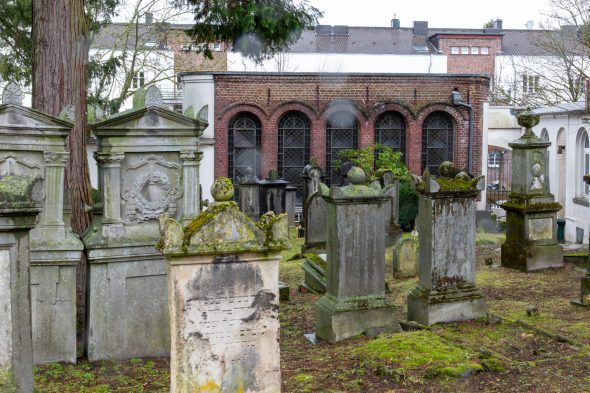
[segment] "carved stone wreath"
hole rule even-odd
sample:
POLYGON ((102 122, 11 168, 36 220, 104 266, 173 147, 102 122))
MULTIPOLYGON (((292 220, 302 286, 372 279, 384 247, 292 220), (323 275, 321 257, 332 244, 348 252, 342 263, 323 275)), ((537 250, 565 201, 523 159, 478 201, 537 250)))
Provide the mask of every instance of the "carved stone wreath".
POLYGON ((127 220, 130 222, 142 222, 157 219, 161 214, 166 212, 171 215, 174 215, 176 211, 176 201, 178 197, 179 189, 173 185, 165 174, 153 172, 138 177, 126 192, 124 198, 127 202, 127 220))

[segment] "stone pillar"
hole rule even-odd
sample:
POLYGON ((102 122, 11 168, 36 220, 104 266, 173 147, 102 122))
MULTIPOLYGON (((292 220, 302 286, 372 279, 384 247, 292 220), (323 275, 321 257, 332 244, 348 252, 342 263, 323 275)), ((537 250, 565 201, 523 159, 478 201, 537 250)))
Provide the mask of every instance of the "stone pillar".
POLYGON ((391 171, 387 170, 380 170, 377 174, 380 179, 380 183, 383 188, 384 194, 390 198, 389 203, 385 204, 384 209, 385 222, 386 244, 387 247, 394 245, 398 239, 402 235, 402 231, 399 225, 399 199, 400 181, 395 177, 391 171))
POLYGON ((103 194, 103 236, 107 238, 113 238, 121 235, 123 222, 121 216, 121 182, 122 178, 121 171, 121 163, 125 157, 125 153, 104 153, 96 152, 95 157, 99 167, 99 174, 100 188, 103 194))
POLYGON ((295 227, 295 209, 297 198, 297 192, 298 188, 294 186, 289 185, 286 187, 285 206, 285 211, 288 215, 288 219, 289 227, 295 227))
MULTIPOLYGON (((586 271, 585 275, 581 279, 581 290, 579 299, 575 299, 570 302, 574 305, 586 307, 590 306, 590 253, 587 258, 586 265, 587 263, 586 271)), ((590 185, 590 175, 588 174, 583 176, 583 179, 585 183, 590 185)))
POLYGON ((183 189, 186 194, 184 202, 183 216, 181 220, 184 226, 187 224, 200 213, 200 194, 198 190, 199 184, 199 170, 200 162, 203 156, 202 152, 186 151, 181 151, 180 156, 182 164, 182 171, 183 189))
POLYGON ((22 106, 22 102, 14 99, 11 103, 0 106, 0 173, 15 176, 39 177, 44 180, 38 186, 44 195, 44 199, 39 205, 43 210, 39 218, 39 224, 30 231, 30 275, 34 363, 39 364, 54 362, 76 362, 76 266, 80 261, 83 245, 79 238, 71 232, 67 219, 64 219, 64 173, 69 154, 66 147, 66 139, 73 125, 67 120, 43 114, 22 106))
POLYGON ((486 301, 475 284, 475 204, 483 185, 483 177, 471 179, 464 171, 458 174, 451 162, 443 162, 440 167, 441 178, 435 179, 426 173, 419 181, 416 187, 419 194, 419 211, 417 219, 417 229, 419 233, 419 284, 408 296, 408 319, 427 325, 443 322, 460 321, 480 318, 486 315, 486 301))
POLYGON ((228 178, 218 178, 211 187, 214 201, 209 208, 183 229, 178 221, 166 216, 160 218, 160 241, 158 245, 168 264, 168 281, 171 339, 171 393, 182 393, 211 391, 222 392, 280 392, 280 366, 278 306, 278 268, 281 250, 289 247, 287 218, 285 214, 277 216, 271 212, 265 214, 256 224, 232 202, 233 186, 228 178))
POLYGON ((389 199, 383 195, 380 187, 372 188, 362 185, 365 181, 364 170, 354 166, 346 176, 352 184, 342 187, 333 186, 328 195, 324 196, 328 207, 327 224, 327 247, 328 251, 327 272, 327 292, 316 304, 316 337, 331 342, 336 342, 363 333, 373 334, 381 331, 399 329, 394 305, 385 295, 385 259, 383 206, 389 199))
POLYGON ((527 111, 518 116, 518 123, 527 129, 522 137, 508 145, 512 148, 512 185, 508 201, 500 206, 506 210, 507 229, 505 242, 501 247, 501 263, 503 267, 513 268, 528 272, 548 268, 563 266, 562 247, 557 243, 556 224, 556 213, 561 209, 561 205, 555 201, 554 196, 549 192, 548 153, 550 142, 540 139, 532 132, 532 128, 539 122, 539 116, 527 111))
POLYGON ((0 337, 0 392, 33 393, 33 368, 32 337, 29 270, 29 231, 35 224, 40 209, 34 200, 40 200, 33 195, 36 191, 35 184, 41 179, 22 176, 0 176, 0 337))

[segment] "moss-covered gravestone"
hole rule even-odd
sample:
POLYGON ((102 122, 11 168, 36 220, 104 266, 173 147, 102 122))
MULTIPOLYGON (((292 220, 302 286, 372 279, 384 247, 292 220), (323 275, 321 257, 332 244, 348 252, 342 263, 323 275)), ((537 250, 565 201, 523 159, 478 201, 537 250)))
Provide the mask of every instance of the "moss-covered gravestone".
POLYGON ((551 143, 537 137, 532 131, 532 127, 538 124, 539 116, 527 111, 518 116, 518 124, 526 128, 525 133, 517 140, 509 144, 512 149, 512 183, 508 201, 500 206, 506 210, 506 220, 507 226, 505 243, 501 247, 501 263, 503 267, 513 268, 528 272, 548 268, 563 266, 562 247, 557 243, 556 226, 556 213, 561 209, 561 205, 555 201, 554 197, 549 191, 548 162, 548 148, 551 143))
POLYGON ((163 257, 154 247, 159 237, 159 216, 166 213, 185 225, 193 220, 201 210, 198 190, 200 158, 199 137, 207 124, 157 106, 148 106, 159 102, 159 93, 150 87, 146 93, 146 107, 139 107, 91 125, 97 140, 98 150, 96 154, 99 173, 99 190, 102 200, 101 215, 95 216, 91 225, 83 237, 88 256, 87 345, 86 349, 89 360, 112 359, 169 355, 169 317, 166 284, 166 264, 163 257))
POLYGON ((427 173, 418 180, 416 187, 419 194, 419 211, 416 224, 419 235, 419 284, 408 296, 408 319, 428 326, 436 323, 476 319, 486 315, 486 301, 475 284, 475 204, 483 185, 483 178, 472 178, 464 172, 457 173, 452 163, 444 161, 440 168, 441 177, 437 179, 427 173))
POLYGON ((23 106, 18 97, 23 97, 16 85, 10 83, 5 92, 5 103, 0 106, 0 173, 18 176, 31 176, 43 179, 40 185, 44 195, 39 223, 30 233, 31 269, 31 285, 34 358, 36 364, 59 361, 76 363, 76 267, 80 260, 83 249, 83 245, 79 238, 73 234, 64 219, 64 180, 65 166, 69 157, 66 145, 66 140, 73 125, 68 121, 41 113, 23 106), (6 99, 6 93, 11 91, 10 98, 6 99))
POLYGON ((33 367, 29 265, 29 230, 34 227, 40 209, 42 197, 40 177, 23 174, 16 175, 0 172, 0 392, 33 393, 33 367))
MULTIPOLYGON (((586 258, 586 262, 587 266, 585 275, 581 279, 581 287, 580 298, 572 300, 573 305, 586 307, 590 306, 590 253, 586 258)), ((582 176, 585 183, 590 185, 590 174, 582 176)))
POLYGON ((385 295, 385 258, 384 233, 385 219, 382 206, 390 200, 382 192, 380 185, 374 188, 363 185, 365 181, 364 170, 354 166, 347 175, 351 185, 341 187, 333 186, 328 195, 324 196, 327 206, 327 292, 316 304, 316 336, 321 339, 336 342, 363 333, 373 334, 385 330, 395 330, 399 329, 394 305, 385 295))
POLYGON ((171 339, 171 393, 204 392, 280 392, 280 369, 278 303, 278 270, 281 250, 291 247, 288 240, 288 222, 286 214, 276 215, 272 212, 264 214, 256 224, 232 202, 233 186, 228 178, 217 178, 211 189, 215 202, 184 228, 175 220, 164 215, 160 219, 160 241, 157 246, 167 259, 171 339))

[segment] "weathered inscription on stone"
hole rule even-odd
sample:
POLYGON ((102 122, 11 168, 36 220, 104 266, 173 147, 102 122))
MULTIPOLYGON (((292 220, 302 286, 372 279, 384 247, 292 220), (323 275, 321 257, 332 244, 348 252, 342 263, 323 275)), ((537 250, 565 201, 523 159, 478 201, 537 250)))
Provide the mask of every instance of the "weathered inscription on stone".
POLYGON ((261 284, 255 268, 248 265, 233 265, 230 270, 228 265, 219 264, 206 267, 189 286, 192 297, 187 300, 186 309, 191 318, 187 322, 185 334, 189 337, 193 337, 206 339, 211 348, 212 353, 224 356, 226 361, 239 361, 245 350, 250 347, 255 347, 259 335, 263 335, 264 331, 249 323, 257 313, 257 307, 255 288, 260 288, 261 284), (204 276, 210 276, 209 280, 204 280, 204 276))
POLYGON ((548 240, 552 239, 553 229, 553 222, 552 218, 540 218, 536 219, 529 219, 529 240, 548 240))
POLYGON ((12 326, 11 311, 10 268, 10 257, 9 250, 0 250, 0 336, 0 386, 9 382, 2 379, 7 374, 3 371, 9 370, 12 362, 12 326))

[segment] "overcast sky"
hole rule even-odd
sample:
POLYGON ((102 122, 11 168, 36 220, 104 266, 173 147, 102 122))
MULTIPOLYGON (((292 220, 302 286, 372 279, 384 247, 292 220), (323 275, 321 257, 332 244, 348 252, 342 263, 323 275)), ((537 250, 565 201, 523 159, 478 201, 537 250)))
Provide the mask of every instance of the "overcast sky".
POLYGON ((401 21, 401 27, 411 27, 414 20, 424 20, 429 22, 429 27, 456 27, 481 28, 483 24, 493 18, 499 18, 503 20, 503 27, 510 29, 525 29, 527 21, 533 20, 535 29, 539 27, 539 23, 547 18, 541 14, 547 10, 547 0, 360 0, 309 0, 312 4, 326 13, 320 23, 333 25, 338 24, 353 26, 389 26, 395 13, 401 21))

